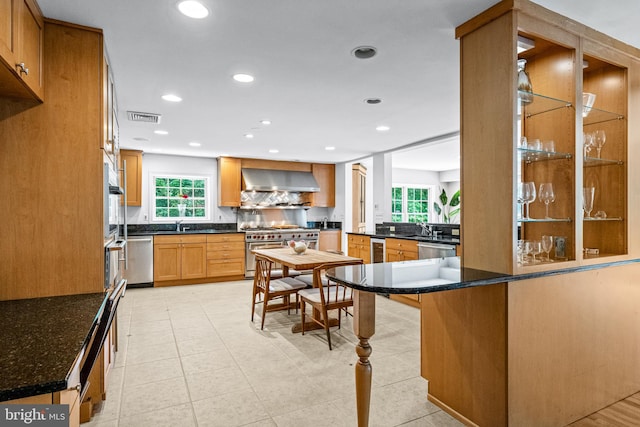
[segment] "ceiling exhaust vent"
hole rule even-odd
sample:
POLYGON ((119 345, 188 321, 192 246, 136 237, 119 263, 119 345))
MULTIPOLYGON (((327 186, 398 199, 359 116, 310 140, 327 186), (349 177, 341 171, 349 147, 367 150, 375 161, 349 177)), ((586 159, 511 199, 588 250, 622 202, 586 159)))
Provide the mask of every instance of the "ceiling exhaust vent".
POLYGON ((140 122, 153 123, 159 124, 161 119, 161 114, 127 111, 127 116, 130 121, 140 122))

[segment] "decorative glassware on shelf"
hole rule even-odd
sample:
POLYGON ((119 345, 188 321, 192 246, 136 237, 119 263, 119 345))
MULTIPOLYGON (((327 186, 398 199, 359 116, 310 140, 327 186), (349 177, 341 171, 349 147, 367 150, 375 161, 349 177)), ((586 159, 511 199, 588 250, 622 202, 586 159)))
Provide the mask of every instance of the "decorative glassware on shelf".
POLYGON ((585 218, 591 218, 590 214, 593 209, 594 197, 595 191, 595 187, 583 187, 583 207, 585 214, 585 218))
POLYGON ((593 132, 593 134, 592 138, 597 151, 597 158, 601 158, 601 150, 604 145, 606 141, 606 135, 604 130, 597 130, 593 132))
POLYGON ((541 261, 540 259, 536 259, 536 255, 540 255, 543 252, 542 245, 541 241, 535 240, 537 241, 531 241, 531 243, 532 264, 540 263, 541 261))
POLYGON ((593 134, 589 133, 584 133, 583 136, 583 146, 584 158, 589 157, 589 155, 591 151, 595 145, 593 134))
POLYGON ((519 96, 520 100, 524 103, 531 103, 533 100, 533 91, 531 81, 529 76, 525 69, 526 59, 518 59, 517 63, 518 67, 518 83, 517 90, 520 91, 519 96))
POLYGON ((526 206, 526 215, 524 208, 523 210, 522 219, 525 220, 531 219, 529 212, 529 203, 535 201, 536 197, 536 190, 534 182, 522 182, 518 184, 518 199, 521 199, 526 206))
POLYGON ((550 220, 549 211, 549 203, 555 202, 555 196, 553 187, 552 183, 542 183, 539 190, 538 199, 545 204, 545 218, 550 220))
POLYGON ((542 235, 541 240, 542 248, 546 255, 546 261, 549 262, 553 262, 550 258, 549 254, 554 245, 554 241, 553 236, 549 235, 542 235))
POLYGON ((583 95, 583 110, 582 115, 583 117, 587 117, 590 112, 592 108, 596 98, 596 94, 584 92, 583 95))

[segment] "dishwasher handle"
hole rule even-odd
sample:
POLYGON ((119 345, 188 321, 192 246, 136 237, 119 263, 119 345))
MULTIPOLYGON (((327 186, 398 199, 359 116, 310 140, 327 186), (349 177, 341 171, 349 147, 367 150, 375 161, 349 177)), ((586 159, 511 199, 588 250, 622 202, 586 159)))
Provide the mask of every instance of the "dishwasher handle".
POLYGON ((131 237, 128 239, 128 243, 148 242, 152 242, 154 240, 151 238, 139 238, 131 237))

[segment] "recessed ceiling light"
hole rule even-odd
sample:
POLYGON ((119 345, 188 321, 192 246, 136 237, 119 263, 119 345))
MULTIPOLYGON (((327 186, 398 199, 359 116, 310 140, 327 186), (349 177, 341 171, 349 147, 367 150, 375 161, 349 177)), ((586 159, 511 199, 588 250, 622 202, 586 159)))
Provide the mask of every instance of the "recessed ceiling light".
POLYGON ((279 150, 275 149, 271 149, 270 148, 269 153, 273 153, 274 154, 279 152, 279 150))
POLYGON ((269 120, 261 120, 261 122, 260 123, 264 125, 270 125, 272 122, 269 120))
POLYGON ((372 105, 378 104, 382 102, 382 99, 378 98, 369 98, 364 100, 365 103, 372 105))
POLYGON ((161 130, 157 130, 153 132, 156 134, 161 135, 167 135, 168 133, 168 131, 161 130))
POLYGON ((134 137, 133 139, 136 141, 145 142, 149 141, 149 139, 142 137, 134 137))
POLYGON ((244 135, 246 137, 244 138, 250 139, 254 138, 254 135, 250 133, 248 133, 244 135))
POLYGON ((353 54, 356 58, 363 59, 368 59, 376 55, 377 51, 378 50, 374 47, 370 46, 361 46, 352 50, 352 56, 353 54))
POLYGON ((335 147, 333 146, 329 146, 325 147, 325 150, 330 151, 336 150, 335 149, 335 147))
POLYGON ((172 94, 167 94, 162 96, 162 99, 171 102, 181 102, 182 100, 182 98, 176 95, 172 94))
POLYGON ((190 142, 189 145, 193 147, 200 147, 201 145, 201 143, 197 142, 190 142))
POLYGON ((248 74, 239 73, 233 75, 233 79, 239 82, 244 83, 249 83, 254 81, 254 77, 253 76, 248 74))
POLYGON ((389 126, 381 125, 376 127, 376 130, 382 132, 389 131, 390 129, 390 127, 389 126))
POLYGON ((178 8, 180 12, 187 16, 191 18, 200 19, 207 17, 209 14, 209 10, 203 5, 200 2, 192 0, 187 0, 179 3, 178 8))

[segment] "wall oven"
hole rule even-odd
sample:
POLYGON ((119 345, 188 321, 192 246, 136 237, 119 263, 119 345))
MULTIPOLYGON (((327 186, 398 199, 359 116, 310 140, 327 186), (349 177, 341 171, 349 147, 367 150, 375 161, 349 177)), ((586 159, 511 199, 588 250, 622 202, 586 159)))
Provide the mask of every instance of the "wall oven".
POLYGON ((124 258, 124 253, 126 245, 126 240, 120 239, 119 232, 120 212, 121 208, 120 201, 120 196, 125 193, 118 184, 118 172, 112 168, 109 162, 104 162, 103 181, 104 185, 103 192, 104 204, 103 208, 104 222, 104 289, 114 288, 119 282, 122 276, 120 267, 120 263, 124 258))

